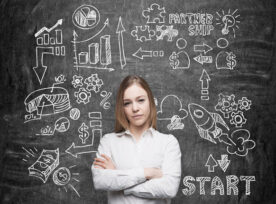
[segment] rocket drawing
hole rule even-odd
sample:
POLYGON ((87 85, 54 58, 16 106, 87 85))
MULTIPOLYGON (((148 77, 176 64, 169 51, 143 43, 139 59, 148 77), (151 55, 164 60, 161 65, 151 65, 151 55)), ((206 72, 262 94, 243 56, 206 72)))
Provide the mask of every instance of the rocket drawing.
POLYGON ((211 113, 206 110, 206 109, 199 105, 194 103, 190 103, 188 106, 189 112, 191 116, 191 117, 195 124, 198 130, 200 137, 209 141, 216 144, 216 139, 218 139, 220 143, 221 142, 226 143, 224 144, 231 146, 236 144, 229 138, 229 137, 227 133, 223 133, 222 129, 221 128, 217 126, 219 124, 223 126, 228 130, 229 130, 229 128, 221 116, 217 113, 211 113))

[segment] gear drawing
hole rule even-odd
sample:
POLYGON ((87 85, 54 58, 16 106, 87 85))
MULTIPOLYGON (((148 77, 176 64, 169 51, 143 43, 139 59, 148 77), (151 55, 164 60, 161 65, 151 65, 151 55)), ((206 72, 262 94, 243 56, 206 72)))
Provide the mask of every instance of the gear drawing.
POLYGON ((77 97, 77 103, 80 104, 80 103, 87 104, 89 101, 90 103, 91 93, 89 92, 84 88, 80 88, 79 91, 74 93, 74 96, 77 97))
POLYGON ((90 77, 86 78, 84 82, 87 86, 86 89, 90 91, 92 91, 92 90, 96 93, 98 93, 99 92, 101 87, 103 84, 103 83, 102 79, 100 79, 98 78, 98 74, 92 74, 90 77))
POLYGON ((248 99, 246 98, 248 97, 242 97, 242 99, 240 100, 238 100, 238 102, 240 110, 249 110, 252 104, 252 101, 248 99))
POLYGON ((73 77, 72 84, 74 87, 75 88, 79 87, 78 86, 82 87, 83 85, 82 80, 83 82, 83 77, 81 76, 74 75, 73 77))
POLYGON ((224 118, 229 118, 229 114, 234 111, 237 111, 238 107, 238 105, 235 101, 235 95, 233 95, 233 94, 229 96, 230 95, 225 95, 221 93, 219 95, 219 99, 217 105, 215 106, 215 110, 218 111, 219 111, 223 114, 224 118))
POLYGON ((165 23, 165 17, 166 16, 162 15, 166 13, 164 6, 162 9, 159 4, 153 3, 150 7, 142 12, 143 17, 147 19, 147 23, 165 23))
POLYGON ((148 25, 144 26, 145 27, 141 26, 135 26, 135 29, 131 31, 131 35, 136 38, 137 41, 143 42, 144 41, 142 40, 147 41, 151 40, 154 35, 155 35, 155 31, 150 29, 148 25))
POLYGON ((173 28, 173 25, 168 26, 164 25, 158 26, 160 25, 156 25, 156 38, 157 42, 159 40, 163 40, 164 37, 167 36, 167 41, 171 42, 173 39, 174 36, 175 38, 178 34, 178 30, 173 28))
POLYGON ((231 114, 231 118, 230 123, 234 125, 235 125, 236 128, 240 128, 245 124, 247 120, 244 116, 243 112, 241 111, 237 111, 239 112, 232 112, 231 114))

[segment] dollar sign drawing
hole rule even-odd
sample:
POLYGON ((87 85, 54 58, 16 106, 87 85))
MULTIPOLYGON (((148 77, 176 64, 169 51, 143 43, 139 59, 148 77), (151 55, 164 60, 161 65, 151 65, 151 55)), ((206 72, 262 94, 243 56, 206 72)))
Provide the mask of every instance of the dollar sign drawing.
POLYGON ((66 173, 59 172, 58 175, 59 173, 59 177, 63 179, 63 181, 66 181, 68 177, 66 173))
POLYGON ((229 52, 228 54, 227 52, 227 57, 226 58, 227 62, 227 66, 231 69, 233 69, 236 65, 236 59, 235 61, 236 56, 231 52, 229 52))
POLYGON ((177 52, 173 52, 169 58, 171 67, 174 69, 176 69, 177 68, 179 64, 179 60, 176 58, 178 58, 178 54, 175 53, 177 52))
POLYGON ((78 130, 78 131, 80 134, 79 133, 79 137, 82 141, 82 144, 85 144, 87 139, 88 139, 89 135, 89 132, 86 130, 88 130, 88 126, 84 123, 82 123, 78 130))

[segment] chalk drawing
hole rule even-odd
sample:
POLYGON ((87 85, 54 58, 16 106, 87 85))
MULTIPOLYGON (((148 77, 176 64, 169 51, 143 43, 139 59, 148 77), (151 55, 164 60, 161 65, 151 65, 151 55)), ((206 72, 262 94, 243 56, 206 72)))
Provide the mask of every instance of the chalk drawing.
POLYGON ((164 15, 166 12, 164 6, 162 9, 159 4, 155 3, 154 3, 152 4, 151 4, 149 8, 148 8, 142 12, 143 17, 147 19, 147 23, 151 24, 152 23, 165 23, 165 15, 164 15))
POLYGON ((229 43, 227 39, 225 38, 219 38, 216 43, 218 48, 224 48, 228 47, 229 43))
POLYGON ((233 94, 229 95, 225 95, 221 93, 220 92, 218 102, 215 107, 216 112, 217 111, 220 111, 223 115, 224 118, 229 118, 231 112, 232 113, 233 111, 237 111, 238 107, 238 105, 235 101, 235 95, 233 94))
POLYGON ((102 117, 102 113, 100 112, 89 112, 88 115, 89 118, 93 120, 90 120, 90 127, 94 129, 94 128, 98 129, 102 127, 102 120, 101 122, 102 117))
POLYGON ((50 175, 55 169, 59 164, 59 150, 58 148, 55 150, 45 150, 44 148, 41 154, 34 164, 33 164, 28 168, 29 172, 29 176, 32 176, 38 178, 44 182, 42 183, 46 183, 50 175))
POLYGON ((182 49, 179 52, 173 51, 169 58, 169 62, 170 66, 174 69, 189 69, 190 67, 190 58, 187 52, 183 50, 187 46, 187 42, 184 38, 180 38, 176 40, 176 45, 178 49, 182 49))
POLYGON ((163 40, 165 36, 167 37, 167 41, 170 42, 172 42, 174 37, 178 36, 178 30, 173 28, 173 25, 168 26, 164 25, 158 26, 160 25, 156 25, 156 39, 157 41, 162 40, 163 40))
POLYGON ((82 76, 74 75, 73 78, 72 82, 71 82, 74 88, 81 87, 83 86, 83 77, 82 76))
POLYGON ((125 32, 126 31, 122 23, 122 20, 120 15, 117 27, 116 32, 118 36, 118 43, 119 47, 120 59, 121 69, 123 69, 126 65, 126 61, 124 47, 123 32, 125 32))
POLYGON ((166 120, 172 122, 166 127, 170 130, 179 129, 183 129, 184 127, 184 123, 180 122, 187 117, 188 113, 182 106, 182 103, 178 97, 174 95, 167 95, 167 96, 163 98, 160 104, 160 109, 157 113, 157 119, 160 120, 166 120))
POLYGON ((77 108, 73 108, 71 109, 69 115, 70 113, 70 118, 74 120, 78 120, 80 116, 80 110, 77 108))
POLYGON ((211 80, 206 70, 204 68, 201 75, 201 76, 199 80, 201 83, 201 100, 209 100, 209 81, 211 81, 211 80))
POLYGON ((222 156, 221 154, 221 160, 217 160, 220 167, 223 171, 224 172, 226 172, 227 169, 230 164, 230 162, 232 161, 228 160, 228 155, 227 154, 223 154, 222 156))
POLYGON ((104 90, 102 91, 101 91, 100 95, 103 99, 101 100, 100 105, 101 106, 106 110, 110 108, 111 106, 110 102, 108 101, 107 100, 111 97, 112 93, 110 92, 108 92, 104 90))
POLYGON ((56 121, 54 127, 52 127, 48 125, 45 127, 41 128, 40 133, 35 135, 46 136, 50 136, 54 135, 55 131, 57 131, 61 133, 65 132, 69 129, 70 125, 70 121, 66 117, 62 117, 57 120, 56 121))
POLYGON ((88 131, 86 131, 90 128, 83 122, 79 128, 78 127, 79 136, 80 140, 81 138, 82 144, 86 144, 86 141, 89 137, 90 136, 88 131))
POLYGON ((36 158, 35 157, 39 156, 37 155, 38 153, 38 149, 37 151, 36 147, 30 148, 26 148, 22 146, 22 149, 26 152, 25 156, 26 158, 21 159, 25 162, 29 162, 27 161, 31 158, 30 157, 36 158))
POLYGON ((140 47, 134 54, 131 55, 137 58, 142 60, 146 57, 162 57, 164 56, 164 52, 163 50, 157 51, 152 51, 144 50, 140 47))
POLYGON ((238 130, 234 130, 231 134, 231 138, 234 142, 236 145, 231 146, 227 146, 227 152, 230 154, 234 154, 238 156, 243 156, 241 157, 247 156, 247 155, 249 151, 250 150, 254 149, 256 145, 254 141, 250 139, 250 133, 248 130, 244 129, 236 129, 238 130))
POLYGON ((221 51, 217 54, 216 59, 216 68, 219 69, 226 69, 233 70, 235 66, 236 68, 237 63, 236 56, 233 52, 229 52, 221 51))
POLYGON ((95 74, 91 74, 91 76, 87 77, 84 81, 85 84, 87 85, 86 88, 88 91, 95 91, 93 92, 97 93, 101 90, 100 89, 104 83, 103 84, 103 80, 99 78, 97 73, 95 74))
POLYGON ((147 25, 143 26, 135 26, 135 29, 131 31, 131 34, 134 38, 135 36, 136 41, 138 41, 143 42, 152 40, 152 39, 155 35, 155 31, 152 29, 147 25))
POLYGON ((74 12, 72 16, 72 21, 74 25, 81 29, 91 29, 95 27, 96 27, 100 20, 100 14, 97 8, 91 5, 81 5, 81 6, 77 8, 74 12))
POLYGON ((205 167, 209 168, 208 169, 208 172, 214 172, 215 171, 215 167, 219 166, 218 165, 217 161, 215 160, 212 154, 210 154, 205 165, 205 167))
POLYGON ((193 58, 194 60, 202 65, 208 63, 209 63, 209 64, 213 62, 212 56, 208 56, 202 55, 202 53, 199 54, 199 55, 193 58))
POLYGON ((239 109, 242 110, 246 110, 246 111, 250 110, 252 103, 253 102, 246 97, 242 97, 242 99, 238 100, 239 109))
POLYGON ((90 102, 91 94, 92 93, 88 92, 85 88, 81 88, 77 91, 79 92, 74 92, 74 96, 78 99, 76 100, 78 104, 82 104, 80 103, 86 104, 90 102))
POLYGON ((206 55, 209 51, 213 50, 213 48, 207 44, 205 43, 201 44, 203 45, 199 44, 201 45, 194 45, 194 52, 202 52, 206 55))
POLYGON ((241 128, 245 123, 246 125, 247 120, 244 115, 242 111, 238 111, 237 112, 233 112, 232 111, 231 116, 230 122, 233 126, 234 124, 236 128, 241 128))
POLYGON ((25 122, 28 122, 33 120, 37 120, 41 119, 42 116, 46 116, 55 114, 63 112, 68 110, 71 108, 68 91, 64 88, 60 87, 56 87, 52 86, 53 87, 49 87, 36 90, 30 93, 26 98, 24 102, 26 109, 26 110, 29 114, 25 115, 25 122))
POLYGON ((239 29, 238 23, 239 25, 240 21, 238 19, 240 15, 238 14, 234 14, 239 10, 237 9, 231 13, 230 9, 229 8, 227 15, 223 9, 221 12, 222 13, 216 12, 217 16, 216 21, 217 19, 217 23, 216 24, 222 27, 222 29, 221 31, 223 35, 227 35, 230 33, 230 29, 232 33, 233 32, 234 39, 235 37, 236 29, 239 29))
POLYGON ((218 124, 223 125, 224 129, 229 130, 229 128, 226 123, 220 115, 216 113, 212 113, 208 112, 205 108, 199 105, 194 103, 190 103, 188 106, 189 112, 191 117, 194 122, 199 133, 200 137, 211 142, 215 144, 217 143, 215 139, 218 139, 220 143, 221 142, 226 144, 227 145, 231 146, 236 144, 230 139, 228 134, 223 132, 223 131, 219 126, 218 128, 218 124))

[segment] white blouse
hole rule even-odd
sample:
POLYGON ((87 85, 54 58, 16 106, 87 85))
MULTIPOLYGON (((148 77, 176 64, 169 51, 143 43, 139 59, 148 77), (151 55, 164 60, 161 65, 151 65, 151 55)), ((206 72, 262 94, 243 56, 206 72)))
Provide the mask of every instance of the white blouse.
POLYGON ((111 158, 117 170, 95 168, 93 164, 91 168, 95 190, 104 190, 108 191, 108 204, 169 204, 172 198, 177 194, 180 182, 181 174, 181 153, 178 141, 173 135, 163 134, 152 128, 150 128, 143 133, 139 141, 137 142, 132 134, 128 130, 121 133, 113 133, 107 134, 102 137, 98 148, 97 157, 103 158, 99 154, 105 154, 111 158), (148 180, 144 176, 144 168, 154 167, 161 168, 163 175, 162 177, 148 180))

